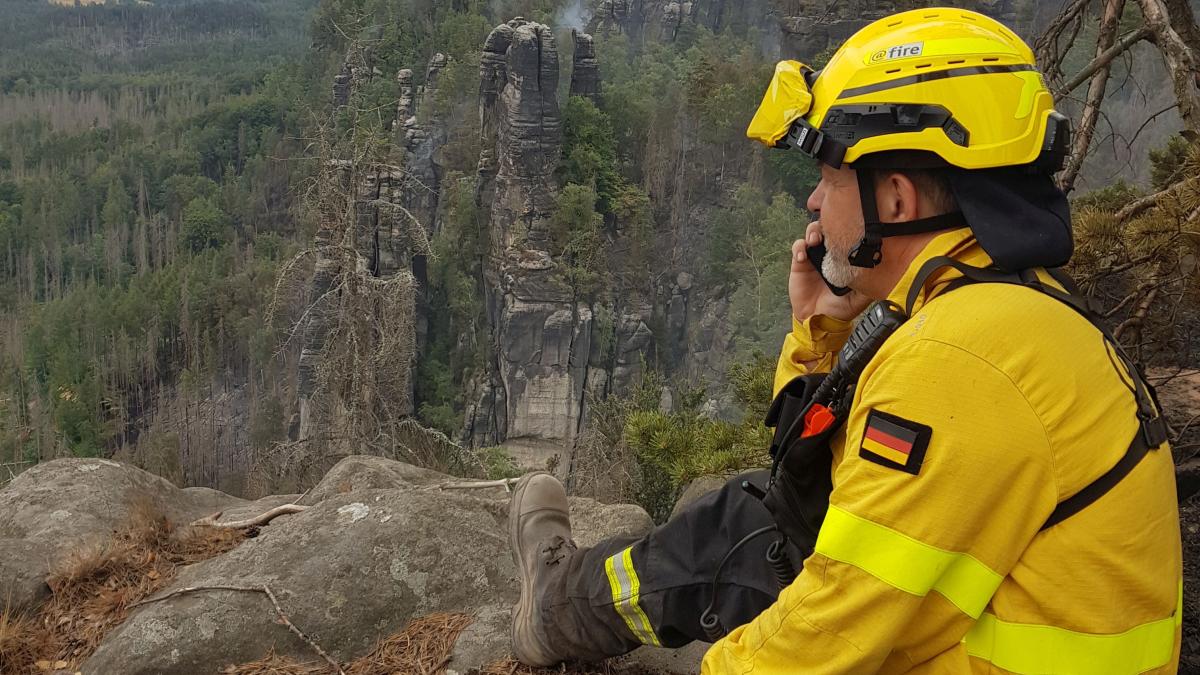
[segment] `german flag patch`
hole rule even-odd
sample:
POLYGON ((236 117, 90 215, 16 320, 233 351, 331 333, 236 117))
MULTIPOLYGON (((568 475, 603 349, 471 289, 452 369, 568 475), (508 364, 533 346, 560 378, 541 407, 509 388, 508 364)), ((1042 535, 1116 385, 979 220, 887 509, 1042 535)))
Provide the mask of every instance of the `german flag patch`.
POLYGON ((868 416, 859 455, 869 461, 918 476, 932 432, 930 427, 873 409, 868 416))

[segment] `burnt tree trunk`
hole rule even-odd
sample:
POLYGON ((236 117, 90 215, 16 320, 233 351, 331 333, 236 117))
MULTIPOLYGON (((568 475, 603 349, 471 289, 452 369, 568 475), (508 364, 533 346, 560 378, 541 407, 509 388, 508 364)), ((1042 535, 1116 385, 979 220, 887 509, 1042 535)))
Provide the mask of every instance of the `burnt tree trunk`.
POLYGON ((1187 44, 1194 50, 1200 51, 1200 30, 1197 26, 1191 6, 1188 0, 1164 0, 1171 24, 1187 44))
POLYGON ((1200 56, 1197 49, 1184 38, 1183 33, 1195 37, 1196 29, 1194 16, 1187 2, 1168 0, 1138 0, 1147 25, 1168 69, 1179 106, 1179 111, 1186 128, 1194 134, 1200 134, 1200 93, 1197 88, 1197 78, 1200 73, 1200 56), (1180 27, 1182 34, 1175 27, 1180 27))

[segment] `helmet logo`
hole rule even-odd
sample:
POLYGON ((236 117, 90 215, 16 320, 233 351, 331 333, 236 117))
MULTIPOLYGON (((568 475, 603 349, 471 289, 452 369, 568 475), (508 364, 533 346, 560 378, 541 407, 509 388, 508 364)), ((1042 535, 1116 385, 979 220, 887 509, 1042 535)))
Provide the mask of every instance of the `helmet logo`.
POLYGON ((879 50, 871 54, 868 59, 868 65, 898 59, 909 58, 923 55, 924 42, 915 42, 892 46, 883 50, 879 50))

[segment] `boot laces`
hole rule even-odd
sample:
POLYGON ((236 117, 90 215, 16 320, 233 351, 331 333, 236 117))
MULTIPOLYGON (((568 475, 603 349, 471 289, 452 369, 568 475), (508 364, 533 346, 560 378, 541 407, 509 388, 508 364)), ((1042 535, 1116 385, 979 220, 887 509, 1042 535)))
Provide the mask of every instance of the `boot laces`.
POLYGON ((550 544, 543 548, 541 552, 546 558, 545 564, 548 566, 557 564, 563 560, 568 554, 574 552, 577 548, 574 542, 565 538, 560 535, 556 535, 550 540, 550 544))

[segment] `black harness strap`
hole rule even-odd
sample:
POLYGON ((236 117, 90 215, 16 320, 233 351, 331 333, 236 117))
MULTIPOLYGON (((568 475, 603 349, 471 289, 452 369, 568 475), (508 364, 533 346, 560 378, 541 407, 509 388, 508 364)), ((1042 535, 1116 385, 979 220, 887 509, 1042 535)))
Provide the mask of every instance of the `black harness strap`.
POLYGON ((1156 393, 1141 370, 1081 297, 1072 293, 1077 288, 1072 280, 1061 269, 1047 270, 1051 277, 1066 288, 1068 293, 1042 282, 1033 270, 1011 273, 989 268, 981 268, 970 266, 948 257, 935 257, 926 262, 918 271, 907 297, 906 312, 911 315, 917 299, 929 277, 939 270, 949 267, 958 271, 964 276, 949 283, 938 296, 964 286, 976 283, 1004 283, 1023 286, 1042 293, 1070 307, 1098 329, 1117 355, 1133 383, 1130 389, 1134 395, 1138 410, 1139 429, 1121 459, 1111 469, 1058 505, 1039 530, 1045 530, 1076 514, 1105 495, 1133 470, 1150 451, 1156 449, 1167 440, 1167 427, 1160 414, 1156 393))
POLYGON ((1059 503, 1039 530, 1045 530, 1076 514, 1105 495, 1131 472, 1152 449, 1147 443, 1145 434, 1140 431, 1134 437, 1123 456, 1111 469, 1070 497, 1059 503))
POLYGON ((1015 273, 1008 273, 993 269, 973 267, 946 256, 939 256, 926 261, 918 271, 910 288, 905 305, 905 312, 911 316, 917 300, 928 279, 934 273, 948 266, 962 273, 962 278, 955 288, 959 288, 972 283, 1004 283, 1020 285, 1025 285, 1025 280, 1015 273))

